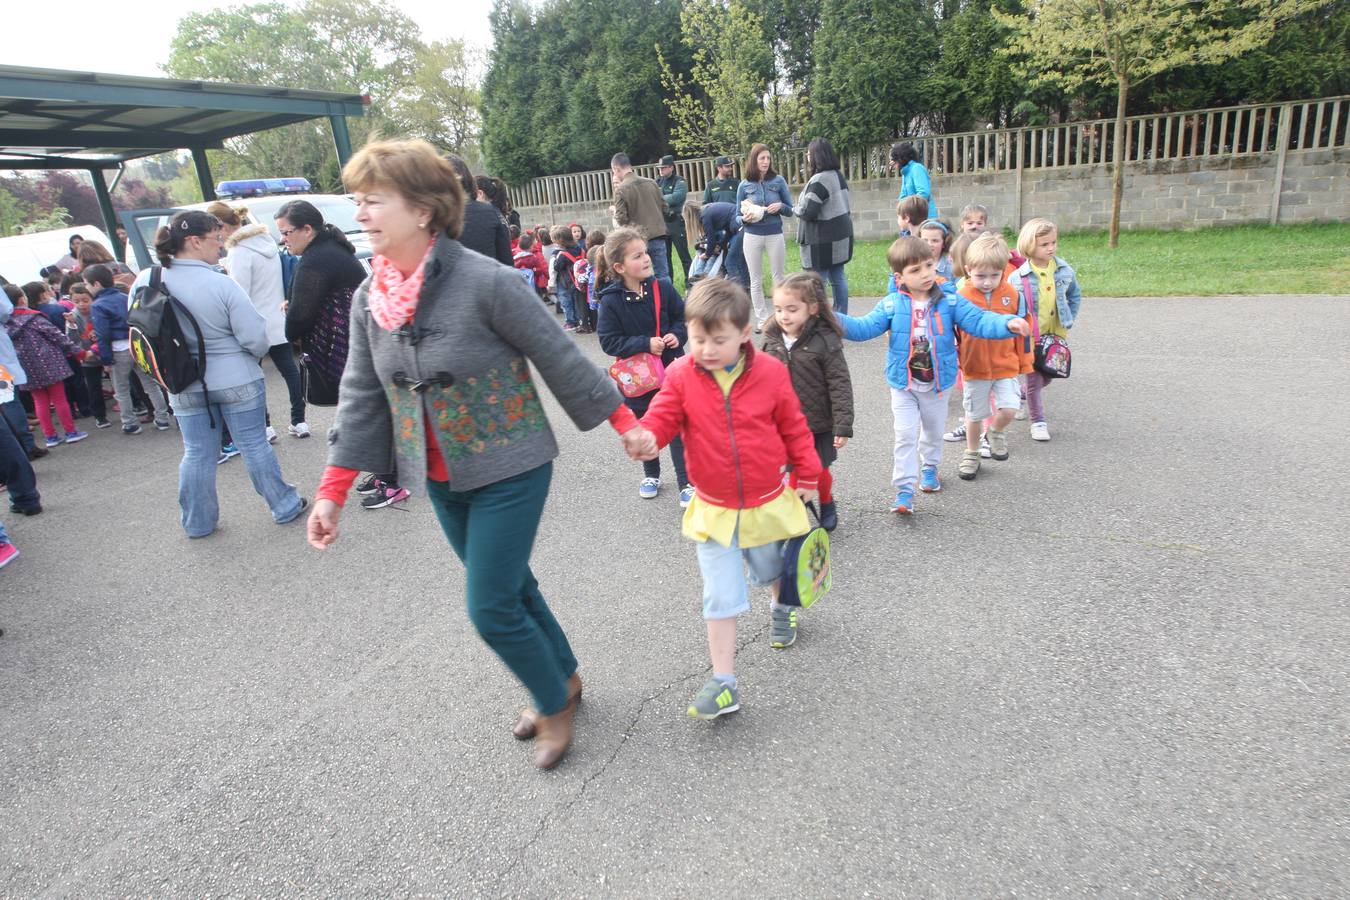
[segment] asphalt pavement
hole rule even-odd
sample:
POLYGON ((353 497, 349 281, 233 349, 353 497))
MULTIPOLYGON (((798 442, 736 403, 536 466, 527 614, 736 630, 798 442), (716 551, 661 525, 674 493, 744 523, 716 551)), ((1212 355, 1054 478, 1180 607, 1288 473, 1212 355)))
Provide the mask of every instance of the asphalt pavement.
MULTIPOLYGON (((1333 897, 1350 895, 1350 552, 1344 415, 1350 390, 1350 297, 1085 299, 1071 378, 1045 392, 1052 442, 1034 445, 1023 422, 1013 423, 1008 462, 987 461, 976 482, 957 479, 958 445, 946 445, 941 494, 923 496, 910 519, 888 513, 892 429, 882 340, 847 347, 857 401, 856 435, 835 466, 841 525, 834 535, 834 593, 804 615, 795 647, 769 649, 765 592, 740 624, 742 712, 710 724, 686 717, 685 705, 709 673, 693 547, 681 538, 674 485, 650 502, 636 496, 640 472, 607 426, 582 434, 547 400, 561 449, 533 566, 580 659, 586 686, 573 753, 555 773, 539 773, 509 730, 525 695, 466 621, 463 574, 424 500, 374 512, 349 503, 340 540, 327 554, 306 547, 302 523, 274 526, 238 458, 220 467, 221 528, 210 538, 189 542, 177 521, 178 431, 127 437, 110 428, 36 463, 45 513, 4 519, 23 556, 0 577, 0 896, 251 895, 621 897, 769 896, 818 897, 1333 897)), ((284 474, 311 497, 323 469, 324 440, 282 437, 276 448, 284 474)), ((270 410, 286 425, 285 388, 269 366, 270 410)), ((332 410, 313 409, 309 424, 322 436, 332 410)), ((593 335, 575 338, 601 361, 593 335)))

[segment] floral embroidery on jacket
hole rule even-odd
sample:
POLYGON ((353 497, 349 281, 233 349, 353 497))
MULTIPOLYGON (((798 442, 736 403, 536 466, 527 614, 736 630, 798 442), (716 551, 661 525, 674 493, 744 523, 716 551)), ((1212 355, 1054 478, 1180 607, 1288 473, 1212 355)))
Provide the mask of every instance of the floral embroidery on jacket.
MULTIPOLYGON (((511 361, 509 372, 494 368, 447 386, 430 386, 424 396, 429 420, 440 438, 441 451, 447 460, 465 459, 494 447, 504 447, 545 429, 547 424, 542 404, 524 359, 517 357, 511 361)), ((424 454, 419 418, 419 397, 403 385, 390 385, 385 389, 391 401, 396 445, 400 454, 416 457, 424 454)))

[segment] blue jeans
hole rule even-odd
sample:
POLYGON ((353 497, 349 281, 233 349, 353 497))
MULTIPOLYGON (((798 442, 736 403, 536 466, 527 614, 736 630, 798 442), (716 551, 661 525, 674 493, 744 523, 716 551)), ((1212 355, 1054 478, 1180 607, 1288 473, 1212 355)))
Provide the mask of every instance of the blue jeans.
POLYGON ((830 287, 833 300, 832 306, 835 312, 841 314, 847 314, 848 308, 848 287, 845 272, 845 264, 840 264, 817 271, 830 287))
POLYGON ((172 396, 172 405, 184 442, 185 452, 180 468, 179 499, 182 525, 190 537, 203 537, 214 531, 219 517, 216 478, 221 445, 221 426, 227 425, 234 441, 242 455, 255 490, 264 498, 276 523, 283 524, 296 518, 302 510, 302 502, 295 487, 285 482, 274 452, 266 437, 264 380, 260 379, 249 384, 208 392, 196 391, 172 396))
POLYGON ((0 480, 6 485, 12 504, 24 509, 29 509, 40 505, 40 495, 36 486, 36 476, 20 438, 6 416, 0 423, 0 480))
POLYGON ((666 238, 663 237, 648 241, 647 248, 652 261, 654 275, 658 278, 672 279, 666 238))
POLYGON ((28 424, 27 415, 19 396, 19 392, 16 389, 14 399, 4 404, 0 404, 0 410, 9 424, 25 452, 31 452, 36 449, 36 443, 28 424))
POLYGON ((732 237, 728 245, 724 260, 727 276, 736 281, 748 291, 750 283, 748 269, 744 260, 743 245, 743 232, 738 231, 732 237))
POLYGON ((574 288, 558 283, 556 289, 559 302, 563 309, 565 324, 575 326, 579 323, 576 307, 576 294, 574 288))

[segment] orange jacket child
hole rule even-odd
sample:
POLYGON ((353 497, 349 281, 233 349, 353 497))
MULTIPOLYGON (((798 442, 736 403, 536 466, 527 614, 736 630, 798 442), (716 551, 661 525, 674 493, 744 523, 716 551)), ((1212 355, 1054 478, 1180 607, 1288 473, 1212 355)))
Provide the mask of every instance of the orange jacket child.
MULTIPOLYGON (((1000 339, 981 338, 964 331, 960 335, 959 350, 960 368, 965 380, 993 380, 1016 377, 1032 371, 1034 356, 1030 338, 1017 336, 1000 339)), ((988 297, 967 279, 958 293, 980 309, 1022 317, 1031 325, 1030 315, 1014 288, 1009 284, 1006 276, 1016 269, 1009 265, 997 287, 988 297)))

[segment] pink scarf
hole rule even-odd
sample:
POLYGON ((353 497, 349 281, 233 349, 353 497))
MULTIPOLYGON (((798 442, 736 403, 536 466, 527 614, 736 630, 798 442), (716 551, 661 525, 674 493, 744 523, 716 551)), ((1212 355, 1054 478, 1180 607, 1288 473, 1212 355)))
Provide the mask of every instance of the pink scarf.
POLYGON ((368 293, 368 306, 377 324, 388 332, 397 329, 413 320, 424 280, 426 267, 433 254, 436 244, 433 238, 425 255, 414 271, 406 279, 393 263, 383 256, 375 255, 372 259, 372 278, 368 293))

